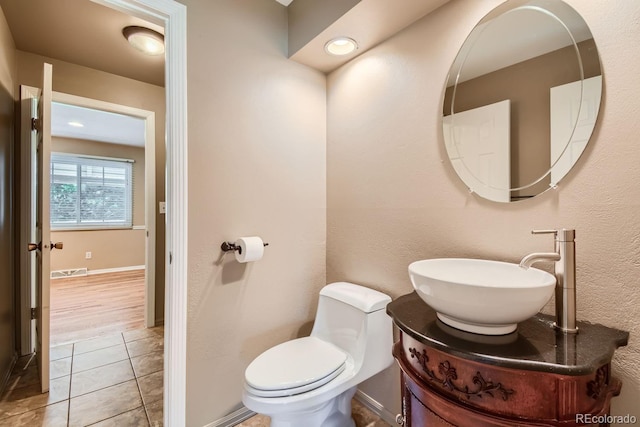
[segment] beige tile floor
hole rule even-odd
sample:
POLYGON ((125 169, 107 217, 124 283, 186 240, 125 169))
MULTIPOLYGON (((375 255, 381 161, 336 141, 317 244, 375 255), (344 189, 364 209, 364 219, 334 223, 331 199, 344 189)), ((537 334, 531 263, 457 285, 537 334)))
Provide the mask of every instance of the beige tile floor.
MULTIPOLYGON (((163 327, 141 329, 64 345, 51 348, 51 380, 49 393, 41 394, 36 360, 30 356, 19 359, 8 383, 7 389, 0 399, 0 427, 79 427, 90 426, 161 427, 163 414, 163 327)), ((390 427, 383 421, 354 399, 353 404, 353 416, 357 427, 390 427)), ((237 427, 270 427, 269 417, 257 415, 242 423, 237 427)))
MULTIPOLYGON (((355 422, 356 427, 390 427, 390 425, 376 415, 367 408, 354 399, 352 401, 352 416, 355 422)), ((270 418, 263 415, 257 415, 237 425, 236 427, 270 427, 270 418)))
POLYGON ((135 426, 158 427, 162 425, 163 369, 163 327, 135 330, 51 348, 51 380, 49 393, 41 395, 36 360, 28 356, 19 360, 11 376, 6 390, 0 399, 0 427, 33 427, 135 426))

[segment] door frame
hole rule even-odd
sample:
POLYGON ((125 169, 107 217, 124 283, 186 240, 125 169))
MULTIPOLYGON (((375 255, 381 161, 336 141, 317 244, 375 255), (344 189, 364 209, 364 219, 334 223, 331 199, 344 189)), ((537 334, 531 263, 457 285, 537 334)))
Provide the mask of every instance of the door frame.
MULTIPOLYGON (((188 256, 187 252, 188 190, 187 125, 187 40, 186 29, 187 21, 186 6, 173 0, 89 0, 165 27, 165 83, 166 105, 165 137, 166 145, 166 207, 165 224, 166 228, 165 261, 165 316, 164 377, 164 425, 184 426, 186 422, 186 361, 188 256)), ((31 126, 21 126, 23 132, 31 126)), ((24 331, 21 332, 21 344, 24 337, 24 331)), ((24 314, 30 313, 30 300, 29 307, 24 314)))
POLYGON ((188 173, 187 140, 187 17, 186 6, 173 0, 90 0, 97 3, 165 27, 166 154, 166 238, 165 261, 166 268, 165 285, 164 409, 164 425, 179 427, 186 425, 186 346, 187 326, 188 240, 188 173))
MULTIPOLYGON (((132 116, 145 121, 145 227, 146 231, 145 242, 145 327, 155 327, 155 303, 156 217, 155 213, 156 199, 155 129, 155 112, 127 106, 54 91, 52 95, 52 101, 76 106, 132 116)), ((22 216, 24 223, 21 229, 21 247, 25 248, 28 243, 32 241, 31 231, 33 219, 33 209, 29 185, 31 170, 31 150, 26 150, 31 135, 29 111, 25 104, 22 108, 21 119, 21 143, 24 148, 21 152, 21 212, 28 213, 22 216)), ((21 356, 31 353, 34 347, 31 323, 30 309, 33 305, 32 297, 33 253, 21 251, 21 286, 20 290, 21 300, 21 356)), ((37 98, 39 89, 21 85, 21 102, 30 102, 30 98, 37 98)))
POLYGON ((52 100, 56 102, 130 116, 145 120, 145 227, 146 231, 145 248, 145 323, 147 328, 155 326, 155 293, 156 245, 156 174, 155 137, 155 112, 94 99, 54 91, 52 100))

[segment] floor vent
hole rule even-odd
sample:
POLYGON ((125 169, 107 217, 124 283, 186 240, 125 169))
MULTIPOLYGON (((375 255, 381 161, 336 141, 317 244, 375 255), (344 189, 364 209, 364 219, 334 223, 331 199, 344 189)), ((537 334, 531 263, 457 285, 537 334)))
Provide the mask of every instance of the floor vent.
POLYGON ((80 276, 87 276, 88 272, 87 273, 87 268, 80 268, 78 269, 71 269, 63 270, 51 271, 51 277, 52 279, 59 278, 71 277, 80 276))

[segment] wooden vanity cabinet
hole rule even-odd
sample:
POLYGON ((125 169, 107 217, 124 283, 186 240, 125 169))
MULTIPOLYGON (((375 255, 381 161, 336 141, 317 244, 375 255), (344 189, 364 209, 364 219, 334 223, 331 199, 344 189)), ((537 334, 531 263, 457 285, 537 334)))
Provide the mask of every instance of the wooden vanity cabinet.
POLYGON ((576 335, 563 334, 553 329, 551 316, 539 315, 520 324, 517 332, 506 336, 490 337, 466 333, 449 327, 438 320, 433 310, 413 292, 390 303, 387 309, 399 329, 399 340, 394 344, 393 354, 401 369, 403 420, 405 426, 507 427, 520 426, 607 426, 606 422, 599 423, 590 421, 606 421, 603 416, 609 414, 611 399, 620 393, 621 383, 611 375, 611 358, 615 349, 627 343, 628 333, 598 325, 579 323, 580 333, 576 335))

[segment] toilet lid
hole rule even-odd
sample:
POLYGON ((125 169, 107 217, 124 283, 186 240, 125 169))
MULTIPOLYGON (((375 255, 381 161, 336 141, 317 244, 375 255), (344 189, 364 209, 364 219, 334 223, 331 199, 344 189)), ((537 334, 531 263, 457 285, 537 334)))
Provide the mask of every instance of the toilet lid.
POLYGON ((344 366, 347 356, 344 352, 334 345, 314 337, 305 337, 280 344, 266 351, 256 358, 248 367, 245 372, 245 379, 248 385, 254 389, 255 394, 270 396, 290 395, 299 393, 319 387, 332 379, 344 370, 344 366), (296 389, 293 393, 291 389, 296 389))

